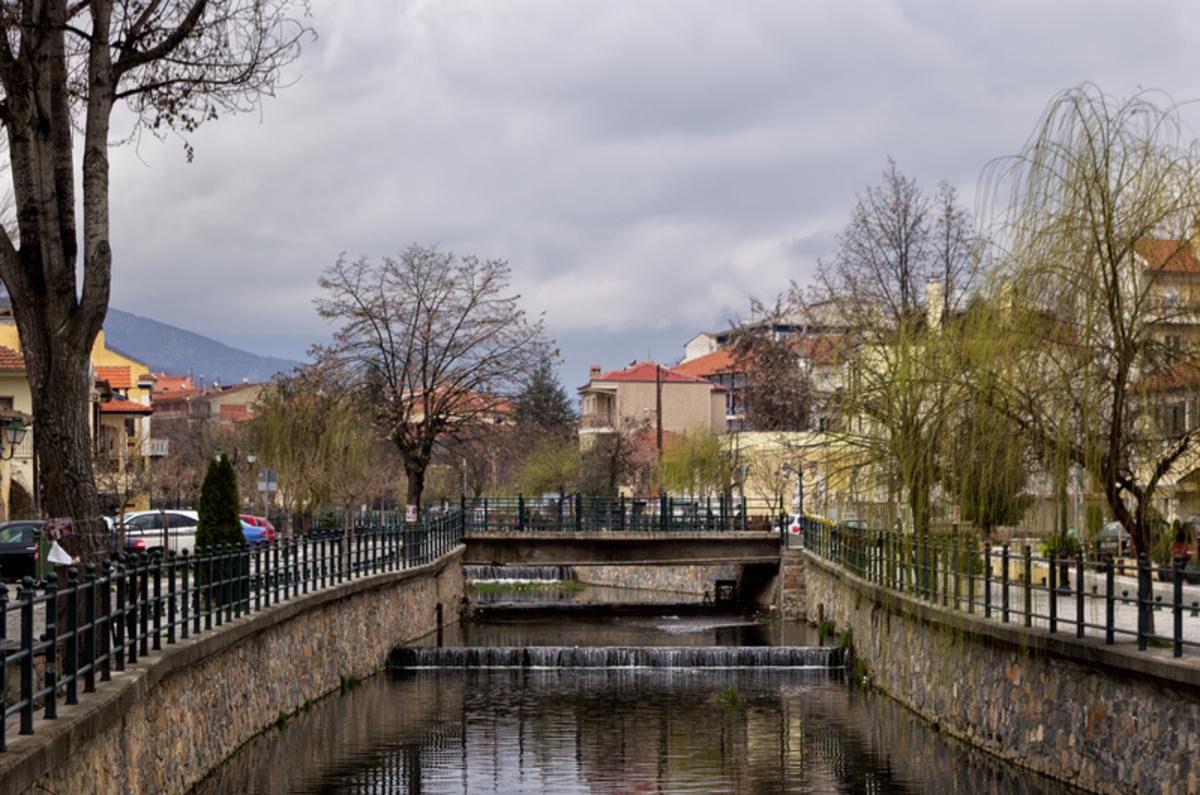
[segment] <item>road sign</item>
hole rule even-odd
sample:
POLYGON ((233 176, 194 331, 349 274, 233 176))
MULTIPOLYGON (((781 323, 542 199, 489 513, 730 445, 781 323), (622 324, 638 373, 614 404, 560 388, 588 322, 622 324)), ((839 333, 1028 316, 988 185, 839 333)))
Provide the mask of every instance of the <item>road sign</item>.
POLYGON ((278 481, 277 470, 273 469, 259 469, 257 475, 257 491, 262 492, 278 492, 278 481))

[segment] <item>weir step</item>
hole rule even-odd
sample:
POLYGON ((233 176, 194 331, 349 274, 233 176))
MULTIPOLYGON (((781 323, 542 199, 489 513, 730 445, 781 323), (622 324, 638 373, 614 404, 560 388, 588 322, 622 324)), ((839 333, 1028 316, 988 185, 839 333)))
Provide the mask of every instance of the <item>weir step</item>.
POLYGON ((569 647, 540 646, 524 647, 398 648, 391 655, 394 669, 423 668, 771 668, 811 668, 832 669, 845 667, 845 649, 832 647, 569 647))

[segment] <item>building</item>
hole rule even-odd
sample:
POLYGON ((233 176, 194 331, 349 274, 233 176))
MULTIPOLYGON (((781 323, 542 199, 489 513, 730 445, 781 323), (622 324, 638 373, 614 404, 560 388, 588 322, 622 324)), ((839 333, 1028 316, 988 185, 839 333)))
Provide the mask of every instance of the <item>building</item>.
POLYGON ((700 428, 719 434, 725 430, 727 389, 704 378, 651 362, 639 362, 624 369, 602 373, 599 366, 591 367, 589 383, 579 389, 581 409, 579 431, 581 447, 587 449, 605 434, 634 433, 652 428, 658 431, 681 434, 700 428))

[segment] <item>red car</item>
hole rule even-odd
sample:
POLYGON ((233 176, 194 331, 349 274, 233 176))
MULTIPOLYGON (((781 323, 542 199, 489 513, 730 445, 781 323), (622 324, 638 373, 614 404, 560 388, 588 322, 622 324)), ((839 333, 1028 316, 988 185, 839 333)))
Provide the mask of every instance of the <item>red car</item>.
POLYGON ((264 517, 257 517, 249 515, 240 515, 240 520, 256 527, 261 527, 266 529, 267 542, 273 544, 276 539, 276 531, 272 524, 264 517))

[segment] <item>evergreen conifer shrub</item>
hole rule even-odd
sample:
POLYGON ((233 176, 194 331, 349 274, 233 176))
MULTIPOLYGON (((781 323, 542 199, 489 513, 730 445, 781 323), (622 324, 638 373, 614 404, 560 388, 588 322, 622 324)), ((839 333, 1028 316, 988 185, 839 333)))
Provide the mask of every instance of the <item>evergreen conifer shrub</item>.
POLYGON ((220 461, 210 461, 202 486, 198 510, 199 518, 196 539, 197 550, 220 545, 242 546, 245 541, 239 516, 240 501, 237 488, 236 475, 227 456, 223 454, 220 461))

